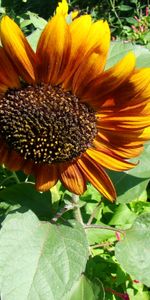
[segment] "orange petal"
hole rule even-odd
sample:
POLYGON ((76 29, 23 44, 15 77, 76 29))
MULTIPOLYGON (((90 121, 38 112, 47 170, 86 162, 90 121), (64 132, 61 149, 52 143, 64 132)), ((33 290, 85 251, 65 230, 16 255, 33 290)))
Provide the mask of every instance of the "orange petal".
MULTIPOLYGON (((8 58, 3 48, 0 48, 0 85, 2 84, 5 88, 5 86, 9 88, 16 88, 20 87, 20 83, 19 78, 12 64, 8 58)), ((4 90, 5 92, 5 89, 4 90)))
POLYGON ((10 154, 5 162, 5 164, 6 168, 7 168, 12 171, 17 171, 21 169, 24 163, 24 158, 17 153, 15 152, 17 151, 12 150, 10 154))
POLYGON ((134 53, 130 52, 119 62, 113 67, 103 73, 90 83, 88 87, 85 90, 85 91, 82 96, 87 101, 91 101, 92 98, 92 104, 99 106, 101 105, 101 99, 103 102, 103 98, 118 87, 130 77, 134 70, 135 66, 135 58, 134 53))
POLYGON ((63 163, 65 164, 60 164, 59 169, 60 174, 60 178, 65 187, 70 191, 75 194, 80 195, 84 193, 86 189, 86 183, 84 178, 76 163, 71 163, 73 164, 67 163, 63 163))
POLYGON ((146 127, 146 128, 138 130, 125 129, 121 130, 117 129, 117 131, 114 127, 114 130, 109 130, 101 129, 98 133, 96 137, 96 139, 102 139, 103 142, 110 142, 110 144, 114 144, 117 146, 121 146, 125 145, 128 146, 129 144, 133 144, 135 145, 146 141, 150 139, 150 127, 146 127))
POLYGON ((116 157, 111 155, 111 150, 110 153, 104 153, 103 151, 99 151, 92 149, 87 149, 86 152, 94 161, 106 168, 111 170, 120 171, 124 171, 132 168, 136 166, 136 164, 130 163, 122 160, 118 157, 116 155, 116 157))
POLYGON ((6 16, 1 19, 0 33, 1 41, 5 51, 14 65, 19 74, 23 79, 29 83, 31 83, 35 82, 35 76, 36 58, 35 54, 33 51, 24 35, 16 23, 7 16, 6 16))
POLYGON ((56 166, 52 165, 42 165, 40 166, 35 166, 33 172, 36 179, 36 189, 43 192, 48 190, 56 184, 58 179, 56 166))
POLYGON ((136 115, 127 116, 125 115, 119 116, 116 114, 115 116, 102 118, 98 126, 100 128, 102 128, 110 130, 114 130, 114 128, 119 129, 123 128, 132 129, 141 129, 145 127, 150 126, 150 119, 149 115, 145 116, 139 115, 140 116, 136 115))
POLYGON ((0 82, 0 94, 3 94, 7 91, 8 87, 7 86, 0 82))
POLYGON ((96 138, 93 142, 93 145, 98 149, 101 151, 102 148, 104 151, 111 152, 111 154, 115 156, 119 156, 121 158, 127 159, 136 157, 141 153, 143 149, 143 145, 139 142, 139 145, 137 146, 132 146, 130 149, 129 146, 125 147, 124 145, 119 146, 112 142, 114 141, 111 140, 106 142, 106 141, 101 138, 98 140, 97 136, 96 138))
POLYGON ((108 199, 111 201, 113 201, 116 197, 116 193, 113 185, 110 179, 104 170, 96 163, 86 154, 82 157, 82 158, 77 161, 79 167, 84 174, 87 179, 88 180, 89 180, 94 187, 108 199))
POLYGON ((62 74, 67 63, 70 51, 71 42, 69 30, 69 27, 65 20, 64 16, 62 14, 58 14, 52 18, 48 23, 42 33, 38 43, 37 50, 37 57, 38 55, 40 61, 39 72, 39 80, 45 82, 45 83, 58 84, 60 77, 62 74))

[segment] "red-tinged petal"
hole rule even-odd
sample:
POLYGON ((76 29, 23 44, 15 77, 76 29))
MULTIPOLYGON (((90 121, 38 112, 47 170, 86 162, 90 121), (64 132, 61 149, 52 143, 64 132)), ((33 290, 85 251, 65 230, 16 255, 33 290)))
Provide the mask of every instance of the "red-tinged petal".
POLYGON ((2 87, 2 91, 4 86, 4 90, 5 92, 5 87, 12 88, 16 88, 20 87, 20 82, 19 77, 16 72, 11 62, 5 52, 3 48, 0 48, 0 84, 2 87))
MULTIPOLYGON (((98 54, 96 53, 92 53, 85 61, 83 58, 83 62, 81 62, 80 66, 77 71, 76 71, 73 79, 72 88, 73 92, 77 97, 81 97, 82 99, 82 91, 86 88, 87 88, 90 81, 97 77, 97 75, 101 73, 102 72, 101 65, 101 61, 102 57, 98 54), (90 77, 89 75, 90 73, 90 77)), ((91 105, 92 103, 92 98, 91 100, 91 105)))
POLYGON ((146 127, 146 128, 138 130, 132 130, 131 132, 131 129, 125 130, 109 130, 101 129, 98 133, 96 137, 96 139, 100 139, 104 142, 110 142, 110 144, 114 144, 117 146, 128 146, 131 144, 136 146, 136 144, 141 144, 141 143, 150 139, 150 127, 146 127))
POLYGON ((106 142, 105 140, 101 138, 100 137, 99 141, 97 137, 93 142, 93 144, 95 147, 95 148, 100 150, 100 152, 102 148, 105 151, 111 152, 111 155, 118 156, 121 158, 128 159, 136 157, 142 152, 143 148, 143 144, 138 143, 140 144, 139 145, 135 147, 136 146, 132 146, 130 149, 127 145, 127 147, 123 146, 125 145, 119 146, 112 142, 111 140, 106 142))
POLYGON ((135 70, 127 82, 126 82, 117 89, 114 94, 115 104, 116 105, 120 107, 125 107, 134 105, 134 103, 140 103, 149 98, 150 96, 150 68, 142 68, 138 70, 135 70))
POLYGON ((62 14, 58 14, 52 18, 48 23, 42 33, 37 46, 37 55, 39 59, 40 63, 38 73, 39 81, 46 82, 44 83, 58 84, 65 67, 66 67, 70 51, 71 43, 70 33, 69 30, 69 26, 66 22, 64 17, 62 14))
POLYGON ((107 96, 111 92, 112 92, 130 77, 134 70, 135 66, 135 57, 133 53, 128 53, 122 60, 113 67, 110 69, 104 72, 100 75, 95 80, 91 81, 89 85, 82 94, 83 99, 81 100, 91 102, 91 98, 92 100, 93 105, 98 107, 101 106, 101 100, 103 104, 103 98, 107 96))
MULTIPOLYGON (((150 68, 141 68, 143 69, 135 70, 128 79, 110 94, 102 101, 101 96, 100 96, 99 100, 101 103, 100 111, 103 112, 107 110, 111 112, 112 110, 119 111, 125 111, 135 107, 136 112, 137 111, 137 107, 141 105, 141 106, 147 104, 150 97, 150 68)), ((98 106, 98 101, 97 104, 98 106)))
POLYGON ((65 164, 60 164, 59 168, 60 178, 60 179, 65 187, 70 191, 75 194, 80 195, 84 193, 86 189, 86 184, 85 179, 83 175, 78 167, 76 163, 63 163, 65 164))
POLYGON ((138 130, 144 128, 148 126, 150 126, 150 118, 147 114, 147 116, 138 115, 128 116, 123 116, 119 117, 116 113, 116 116, 108 117, 101 118, 101 120, 99 123, 98 128, 101 128, 110 130, 116 128, 116 130, 119 129, 123 128, 130 129, 136 129, 138 130))
POLYGON ((4 162, 4 157, 6 157, 8 153, 8 150, 6 144, 3 143, 3 141, 0 141, 0 164, 3 164, 4 162))
POLYGON ((35 82, 35 78, 36 76, 35 72, 36 62, 36 56, 24 35, 16 23, 7 16, 6 16, 1 19, 0 33, 1 41, 4 48, 4 49, 9 57, 9 58, 17 71, 19 76, 21 76, 26 82, 31 83, 35 82))
POLYGON ((108 199, 111 201, 113 201, 116 197, 116 193, 113 185, 110 179, 104 170, 96 163, 86 154, 82 157, 82 158, 77 161, 79 167, 87 179, 89 181, 90 181, 93 186, 108 199))
POLYGON ((25 161, 23 167, 22 166, 22 170, 26 175, 30 175, 32 172, 34 165, 33 161, 25 161))
POLYGON ((105 168, 112 170, 119 171, 124 171, 132 168, 136 166, 136 164, 130 163, 122 160, 118 157, 116 155, 116 157, 111 155, 111 150, 110 153, 106 153, 103 151, 98 151, 91 148, 90 148, 86 150, 86 153, 96 162, 100 165, 101 165, 105 168))
POLYGON ((17 153, 16 151, 12 150, 7 158, 7 161, 6 159, 5 164, 6 168, 7 168, 12 171, 16 171, 21 170, 22 167, 24 163, 24 158, 17 153))
POLYGON ((35 176, 36 180, 36 189, 43 192, 48 190, 56 184, 58 179, 57 173, 57 169, 55 165, 38 165, 40 166, 35 166, 33 172, 35 176))

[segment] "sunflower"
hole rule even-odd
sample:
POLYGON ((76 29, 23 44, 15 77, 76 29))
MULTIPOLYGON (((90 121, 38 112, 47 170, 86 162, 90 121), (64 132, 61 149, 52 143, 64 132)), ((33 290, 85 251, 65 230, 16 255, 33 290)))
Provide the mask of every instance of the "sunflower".
POLYGON ((0 150, 0 163, 5 165, 9 169, 14 171, 21 170, 26 174, 34 174, 36 183, 36 190, 45 191, 53 187, 59 179, 67 189, 73 193, 80 195, 86 190, 87 180, 101 193, 111 201, 116 198, 115 189, 105 169, 120 171, 127 170, 135 166, 128 159, 135 157, 143 150, 143 143, 150 138, 149 128, 150 124, 148 99, 150 98, 150 69, 135 69, 135 58, 133 53, 129 53, 113 67, 108 70, 104 70, 110 41, 110 31, 107 22, 100 20, 93 24, 90 14, 78 17, 68 24, 66 20, 67 7, 64 0, 60 4, 54 17, 48 22, 39 39, 35 53, 17 24, 7 16, 1 19, 0 34, 2 47, 0 49, 0 150))

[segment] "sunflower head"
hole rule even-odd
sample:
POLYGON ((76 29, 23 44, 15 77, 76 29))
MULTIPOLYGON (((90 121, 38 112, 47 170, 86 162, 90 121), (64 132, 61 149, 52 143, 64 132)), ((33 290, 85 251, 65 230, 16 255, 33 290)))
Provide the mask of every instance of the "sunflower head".
POLYGON ((105 71, 105 67, 110 41, 110 32, 108 23, 101 20, 93 23, 90 15, 79 16, 68 25, 66 18, 68 11, 68 3, 64 0, 59 4, 55 15, 47 24, 38 41, 36 52, 33 51, 26 38, 14 21, 7 16, 3 17, 0 27, 1 45, 0 54, 0 163, 12 170, 22 170, 27 174, 34 174, 36 182, 36 188, 41 191, 45 191, 54 186, 59 179, 69 191, 81 195, 86 189, 87 181, 91 182, 95 188, 111 201, 116 197, 115 189, 105 170, 109 169, 117 171, 127 170, 135 166, 128 159, 135 157, 142 151, 144 142, 150 138, 149 100, 150 94, 150 69, 135 69, 135 57, 133 53, 129 53, 111 69, 105 71))

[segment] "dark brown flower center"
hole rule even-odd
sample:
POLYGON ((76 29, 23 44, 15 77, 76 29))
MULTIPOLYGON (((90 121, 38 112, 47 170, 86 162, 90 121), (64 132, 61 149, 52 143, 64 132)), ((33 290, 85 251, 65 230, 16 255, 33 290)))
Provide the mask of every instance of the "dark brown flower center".
POLYGON ((79 102, 78 98, 74 96, 69 92, 63 91, 61 87, 51 87, 50 85, 43 84, 39 85, 22 87, 20 90, 11 89, 6 92, 5 95, 0 98, 0 135, 10 148, 15 150, 26 159, 32 160, 36 163, 57 163, 72 160, 84 152, 92 143, 97 131, 96 128, 96 118, 93 109, 87 105, 79 102))

